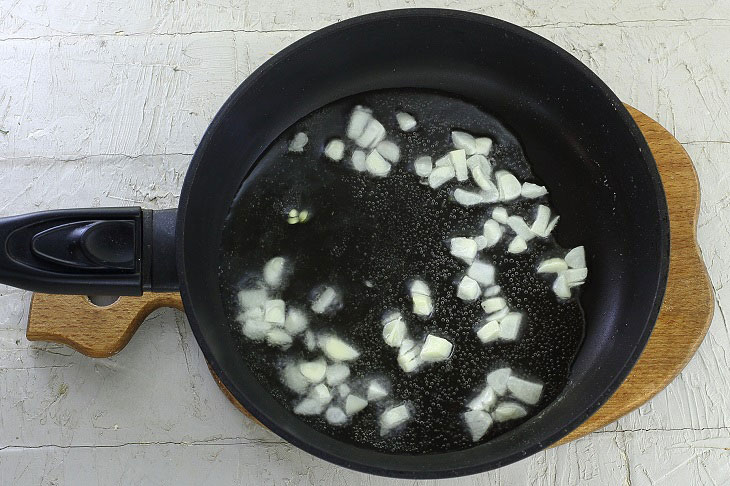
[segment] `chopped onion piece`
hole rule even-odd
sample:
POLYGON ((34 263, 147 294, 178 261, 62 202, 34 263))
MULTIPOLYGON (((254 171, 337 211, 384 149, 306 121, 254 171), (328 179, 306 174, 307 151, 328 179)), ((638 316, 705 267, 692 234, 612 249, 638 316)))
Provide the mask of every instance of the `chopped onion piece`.
POLYGON ((395 312, 386 315, 383 320, 384 325, 382 334, 386 344, 392 347, 399 347, 406 336, 407 332, 406 324, 403 320, 402 316, 399 312, 395 312))
POLYGON ((379 177, 383 177, 387 176, 391 169, 390 163, 384 159, 382 155, 376 150, 372 150, 368 155, 365 160, 365 165, 367 170, 373 175, 379 177))
POLYGON ((493 420, 489 413, 479 410, 471 410, 464 413, 464 419, 471 435, 473 442, 476 442, 482 438, 491 427, 493 423, 493 420))
POLYGON ((500 332, 500 328, 499 321, 494 320, 489 321, 477 331, 477 337, 485 344, 490 342, 495 341, 499 338, 500 332))
POLYGON ((500 297, 492 297, 482 301, 481 305, 484 311, 489 314, 496 312, 504 308, 507 304, 504 298, 500 297))
POLYGON ((317 415, 321 413, 325 406, 325 405, 316 400, 312 398, 304 398, 294 409, 294 413, 301 415, 317 415))
POLYGON ((377 120, 371 117, 368 121, 362 134, 355 140, 357 145, 363 148, 373 148, 384 139, 386 132, 382 124, 377 120))
POLYGON ((376 145, 376 149, 380 155, 388 161, 394 164, 398 162, 400 158, 400 150, 397 144, 391 141, 385 140, 376 145))
POLYGON ((272 287, 279 287, 283 280, 285 271, 286 261, 284 258, 279 256, 271 259, 263 266, 263 277, 266 284, 272 287))
POLYGON ((568 266, 575 269, 586 268, 585 251, 584 246, 579 246, 574 248, 567 253, 564 258, 565 261, 568 266))
POLYGON ((487 376, 487 384, 494 389, 495 393, 500 396, 504 395, 507 390, 507 379, 511 376, 512 372, 511 368, 507 367, 503 367, 505 368, 500 368, 491 372, 487 376))
POLYGON ((346 383, 342 383, 337 387, 337 391, 340 396, 340 397, 345 398, 349 395, 351 391, 350 387, 346 383))
POLYGON ((525 222, 523 218, 518 216, 513 215, 508 217, 507 224, 517 235, 525 241, 529 241, 536 236, 525 222))
POLYGON ((272 300, 267 300, 264 305, 264 320, 275 325, 280 326, 284 324, 285 320, 285 304, 283 300, 277 299, 272 300))
POLYGON ((310 330, 306 330, 304 334, 304 342, 306 349, 313 352, 317 345, 317 341, 314 335, 314 333, 310 330))
POLYGON ((483 295, 485 297, 490 297, 498 295, 501 291, 501 287, 498 285, 492 285, 484 290, 483 295))
POLYGON ((543 237, 548 237, 558 222, 560 217, 558 216, 557 216, 551 220, 544 232, 543 237))
POLYGON ((347 129, 347 137, 353 140, 359 138, 363 133, 368 123, 372 117, 372 111, 359 105, 353 109, 351 114, 347 129))
POLYGON ((496 403, 497 399, 497 396, 494 390, 490 386, 486 386, 482 392, 481 392, 473 399, 467 404, 467 408, 471 410, 479 410, 490 411, 496 403))
POLYGON ((420 360, 427 362, 434 362, 446 360, 450 357, 453 349, 453 344, 444 338, 429 334, 426 339, 420 351, 420 360))
POLYGON ((410 417, 410 412, 405 404, 401 404, 401 405, 389 408, 379 416, 379 421, 381 428, 381 435, 385 435, 398 426, 406 422, 410 417))
POLYGON ((340 407, 329 407, 325 413, 325 420, 332 425, 342 425, 347 422, 347 416, 340 407))
MULTIPOLYGON (((496 189, 497 192, 497 196, 499 195, 498 190, 494 184, 489 180, 489 175, 485 174, 481 166, 476 165, 470 169, 471 174, 474 181, 481 189, 487 191, 492 195, 496 189)), ((477 154, 469 159, 470 160, 475 157, 479 157, 477 154)))
POLYGON ((247 289, 239 291, 237 295, 239 306, 245 309, 253 308, 263 306, 264 303, 268 298, 266 290, 262 288, 257 288, 253 289, 247 289))
POLYGON ((308 380, 312 383, 320 383, 325 377, 327 366, 326 362, 321 359, 320 360, 308 362, 303 362, 299 364, 299 370, 302 375, 308 380))
POLYGON ((552 285, 552 289, 556 296, 562 299, 567 299, 571 297, 571 292, 564 274, 560 273, 552 285))
POLYGON ((496 186, 490 182, 489 182, 487 187, 483 189, 480 193, 484 199, 486 203, 493 203, 499 201, 499 192, 496 186))
POLYGON ((284 368, 282 372, 282 383, 290 389, 298 394, 302 394, 306 391, 310 384, 309 380, 302 375, 298 366, 292 363, 288 363, 284 368))
POLYGON ((242 329, 242 333, 248 338, 255 341, 262 340, 266 337, 267 333, 271 330, 272 324, 258 319, 249 319, 244 322, 242 329))
POLYGON ((328 404, 332 399, 331 393, 328 387, 324 383, 320 383, 320 384, 312 388, 309 397, 315 400, 324 405, 328 404))
POLYGON ((481 292, 479 285, 476 280, 468 276, 464 276, 460 282, 457 288, 457 297, 463 300, 468 301, 472 301, 476 300, 479 296, 481 292))
POLYGON ((500 206, 496 206, 492 211, 492 219, 501 224, 507 224, 508 214, 505 208, 500 206))
POLYGON ((514 402, 503 402, 498 405, 492 414, 495 421, 502 422, 521 418, 527 415, 527 412, 524 407, 514 402))
POLYGON ((363 172, 367 170, 366 163, 365 165, 366 156, 365 152, 361 150, 354 150, 352 154, 351 159, 352 165, 355 170, 359 172, 363 172))
POLYGON ((325 156, 332 160, 337 161, 343 160, 345 145, 341 140, 337 139, 332 139, 326 144, 324 151, 325 156))
POLYGON ((361 411, 368 405, 368 401, 356 395, 351 394, 346 397, 345 403, 345 413, 349 416, 353 415, 361 411))
POLYGON ((516 340, 521 328, 522 317, 521 313, 511 312, 500 321, 500 338, 505 340, 512 341, 516 340))
POLYGON ((472 155, 476 153, 476 142, 474 137, 470 134, 465 132, 459 131, 452 131, 451 135, 454 146, 458 149, 462 149, 467 155, 472 155))
POLYGON ((527 244, 525 240, 519 236, 515 236, 508 246, 508 252, 515 254, 523 253, 527 248, 527 244))
POLYGON ((376 380, 372 380, 369 385, 367 391, 367 401, 376 401, 386 397, 388 393, 386 389, 380 382, 376 380))
POLYGON ((537 269, 537 273, 559 273, 567 269, 568 267, 566 263, 563 259, 559 258, 551 258, 541 262, 537 269))
POLYGON ((338 363, 333 363, 335 364, 328 365, 325 374, 326 383, 330 386, 335 386, 340 384, 344 382, 350 375, 350 370, 348 366, 344 364, 338 363))
POLYGON ((493 313, 489 314, 486 316, 486 320, 489 321, 495 320, 500 321, 505 317, 506 317, 510 310, 508 306, 506 306, 500 310, 493 313))
POLYGON ((547 189, 543 186, 542 186, 527 182, 522 184, 521 193, 522 197, 529 198, 537 198, 547 194, 547 189))
POLYGON ((276 346, 285 347, 289 347, 292 343, 292 337, 284 331, 280 329, 273 329, 267 333, 266 338, 267 342, 272 345, 276 346))
POLYGON ((534 405, 538 403, 542 392, 543 386, 542 384, 522 379, 515 376, 510 376, 507 382, 507 387, 514 397, 523 402, 530 405, 534 405))
POLYGON ((422 316, 430 316, 433 311, 433 305, 428 286, 422 280, 417 280, 412 283, 410 291, 413 303, 413 313, 422 316))
POLYGON ((456 188, 454 192, 454 198, 456 202, 464 206, 472 206, 478 204, 484 203, 485 201, 482 195, 477 193, 471 192, 460 188, 456 188))
POLYGON ((320 345, 326 356, 333 361, 350 361, 359 357, 360 353, 355 349, 337 337, 331 336, 327 336, 321 341, 320 345))
POLYGON ((449 159, 454 169, 455 173, 456 179, 461 182, 468 180, 468 176, 469 172, 466 163, 466 155, 464 150, 455 150, 450 152, 449 153, 449 159))
POLYGON ((450 254, 470 264, 474 261, 477 251, 477 244, 472 238, 456 237, 450 240, 450 254))
POLYGON ((563 272, 566 282, 569 287, 580 285, 583 283, 587 276, 588 268, 572 268, 563 272))
POLYGON ((541 236, 545 237, 545 232, 549 223, 551 212, 550 207, 543 205, 539 205, 537 211, 536 217, 530 229, 535 235, 541 236))
POLYGON ((411 293, 426 295, 430 296, 431 294, 430 290, 427 284, 422 280, 414 280, 411 284, 410 289, 411 293))
POLYGON ((320 292, 314 300, 311 306, 312 311, 320 315, 336 305, 338 298, 336 291, 331 287, 327 286, 320 292))
POLYGON ((422 156, 417 158, 414 162, 414 168, 417 175, 421 177, 428 177, 431 173, 433 169, 431 156, 422 156))
POLYGON ((497 221, 493 219, 489 219, 484 223, 483 230, 483 235, 487 240, 487 246, 489 247, 493 246, 498 243, 502 236, 503 232, 501 225, 497 221))
POLYGON ((477 248, 478 250, 482 250, 488 246, 488 240, 485 236, 481 235, 478 235, 473 238, 476 244, 477 244, 477 248))
POLYGON ((295 152, 299 153, 303 152, 304 148, 308 142, 308 137, 305 132, 300 132, 295 134, 288 147, 288 152, 295 152))
POLYGON ((476 145, 476 154, 488 155, 490 153, 493 143, 491 138, 487 137, 479 137, 475 139, 476 145))
POLYGON ((294 308, 289 308, 287 311, 284 323, 285 330, 292 336, 302 332, 308 327, 308 318, 301 310, 294 308))
POLYGON ((453 167, 449 166, 443 167, 438 167, 432 170, 428 178, 429 186, 434 189, 436 189, 450 180, 455 176, 455 172, 453 167))
POLYGON ((449 167, 453 168, 453 166, 451 162, 448 154, 438 159, 434 162, 434 168, 449 167))
POLYGON ((400 112, 396 114, 396 119, 399 126, 402 131, 407 132, 411 131, 415 129, 417 125, 417 123, 414 117, 408 113, 404 112, 400 112))
POLYGON ((500 170, 495 173, 495 177, 498 189, 499 189, 500 200, 505 201, 510 201, 515 199, 521 195, 521 185, 518 179, 511 173, 505 170, 500 170))
POLYGON ((402 370, 407 373, 413 372, 420 366, 422 362, 419 355, 420 351, 419 347, 409 340, 404 340, 403 344, 400 349, 397 361, 402 370))

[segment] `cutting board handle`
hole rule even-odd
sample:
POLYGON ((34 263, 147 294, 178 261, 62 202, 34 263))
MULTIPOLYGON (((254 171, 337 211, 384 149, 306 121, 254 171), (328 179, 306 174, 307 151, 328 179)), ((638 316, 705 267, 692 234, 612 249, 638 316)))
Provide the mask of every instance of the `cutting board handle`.
POLYGON ((121 297, 109 306, 96 306, 87 296, 46 294, 35 293, 32 298, 26 335, 30 341, 48 341, 66 344, 83 354, 92 357, 108 357, 120 351, 127 344, 138 327, 151 312, 159 308, 168 307, 183 310, 183 305, 179 293, 147 293, 140 297, 121 297))

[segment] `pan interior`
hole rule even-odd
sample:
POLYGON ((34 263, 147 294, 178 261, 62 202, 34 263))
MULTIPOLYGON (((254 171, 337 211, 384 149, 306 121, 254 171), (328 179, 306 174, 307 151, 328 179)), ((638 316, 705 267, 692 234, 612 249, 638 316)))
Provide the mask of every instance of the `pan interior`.
POLYGON ((180 206, 178 226, 178 257, 183 297, 192 328, 207 359, 234 396, 271 429, 305 450, 339 464, 372 473, 406 477, 442 477, 473 473, 507 464, 547 446, 577 426, 616 389, 638 356, 654 324, 666 282, 668 251, 668 227, 666 206, 655 165, 642 136, 617 98, 587 69, 561 49, 524 30, 487 17, 449 11, 411 10, 377 14, 347 21, 315 33, 283 51, 249 77, 222 108, 200 144, 187 175, 180 206), (428 454, 390 454, 359 447, 316 431, 281 406, 253 375, 228 329, 217 266, 225 217, 244 178, 269 144, 300 118, 322 106, 345 97, 384 88, 413 88, 437 90, 486 108, 518 136, 537 177, 549 187, 552 205, 561 216, 557 237, 566 248, 582 244, 591 249, 591 280, 582 297, 586 320, 586 335, 563 393, 542 412, 518 428, 480 446, 460 451, 428 454))

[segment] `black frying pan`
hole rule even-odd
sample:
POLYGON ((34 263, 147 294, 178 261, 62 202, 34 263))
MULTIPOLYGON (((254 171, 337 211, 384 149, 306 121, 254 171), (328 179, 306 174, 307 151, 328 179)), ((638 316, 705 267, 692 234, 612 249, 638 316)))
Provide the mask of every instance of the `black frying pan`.
POLYGON ((642 135, 617 97, 586 67, 557 46, 521 28, 488 17, 452 11, 412 9, 379 13, 349 20, 313 33, 279 53, 245 80, 220 110, 202 139, 187 172, 178 210, 150 212, 135 208, 54 211, 0 219, 0 238, 5 242, 0 258, 0 280, 11 285, 43 292, 138 295, 145 291, 166 291, 179 288, 192 329, 210 365, 233 395, 266 426, 298 447, 329 461, 365 472, 398 477, 429 478, 465 475, 503 466, 541 450, 576 428, 614 392, 636 361, 652 330, 665 291, 669 251, 669 230, 667 208, 655 163, 642 135), (223 223, 238 188, 266 147, 296 121, 321 106, 350 95, 383 88, 421 88, 445 92, 485 107, 518 135, 536 175, 548 185, 552 204, 562 217, 557 236, 562 245, 585 244, 591 276, 581 298, 587 321, 586 335, 563 393, 539 414, 517 428, 469 450, 423 455, 386 454, 338 441, 311 428, 276 401, 253 376, 230 335, 219 290, 217 266, 223 223))

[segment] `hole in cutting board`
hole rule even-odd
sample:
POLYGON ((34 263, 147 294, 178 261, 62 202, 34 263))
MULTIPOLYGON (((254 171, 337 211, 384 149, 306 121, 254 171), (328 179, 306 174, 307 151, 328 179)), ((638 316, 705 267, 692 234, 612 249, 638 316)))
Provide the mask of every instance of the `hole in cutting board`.
POLYGON ((107 307, 113 304, 119 300, 120 296, 93 295, 87 296, 87 298, 92 304, 98 307, 107 307))

